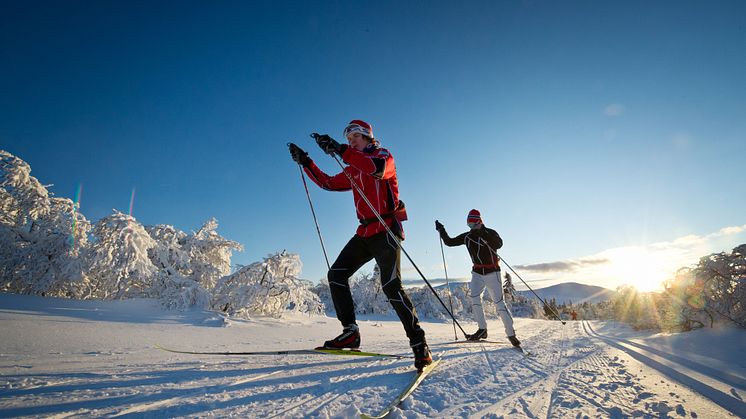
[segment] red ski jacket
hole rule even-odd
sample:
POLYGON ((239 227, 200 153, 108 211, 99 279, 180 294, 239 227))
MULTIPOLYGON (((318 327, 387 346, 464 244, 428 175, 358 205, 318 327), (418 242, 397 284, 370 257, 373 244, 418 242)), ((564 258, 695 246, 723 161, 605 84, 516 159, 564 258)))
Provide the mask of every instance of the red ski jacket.
POLYGON ((387 223, 393 232, 403 239, 404 234, 401 222, 407 219, 406 211, 402 203, 399 199, 398 186, 394 159, 387 149, 381 148, 371 144, 362 151, 347 146, 342 155, 342 160, 348 164, 341 173, 331 176, 325 173, 311 160, 305 170, 311 180, 323 189, 333 191, 347 191, 352 189, 357 214, 360 224, 356 232, 357 236, 368 237, 386 231, 368 205, 362 198, 357 188, 353 188, 347 175, 350 175, 355 183, 362 191, 373 206, 387 223))

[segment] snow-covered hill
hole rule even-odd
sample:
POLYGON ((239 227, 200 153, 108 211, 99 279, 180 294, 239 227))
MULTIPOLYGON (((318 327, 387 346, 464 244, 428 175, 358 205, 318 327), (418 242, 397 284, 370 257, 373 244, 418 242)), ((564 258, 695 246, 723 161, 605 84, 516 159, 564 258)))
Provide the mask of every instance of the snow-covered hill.
MULTIPOLYGON (((327 317, 294 313, 283 319, 229 319, 206 310, 166 311, 156 300, 84 301, 0 294, 0 417, 280 417, 343 418, 376 412, 385 406, 413 375, 411 360, 383 359, 321 355, 281 356, 204 356, 168 353, 154 348, 158 343, 176 348, 211 351, 306 349, 339 332, 339 322, 327 317)), ((454 344, 451 323, 423 322, 435 356, 442 359, 441 364, 391 417, 408 418, 451 417, 714 417, 746 416, 746 361, 746 331, 738 329, 704 330, 678 335, 656 335, 635 332, 612 322, 569 322, 564 326, 557 322, 517 318, 518 337, 536 354, 528 359, 502 344, 454 344)), ((360 320, 364 350, 405 354, 410 351, 398 321, 379 319, 360 320)), ((491 337, 501 341, 499 321, 490 320, 491 337)), ((477 325, 463 322, 468 331, 477 325)))
MULTIPOLYGON (((547 300, 554 298, 558 304, 573 302, 572 303, 577 304, 585 302, 596 303, 611 299, 616 292, 602 287, 571 282, 567 282, 543 288, 533 289, 542 299, 547 300)), ((518 293, 528 298, 535 298, 530 291, 518 291, 518 293)))

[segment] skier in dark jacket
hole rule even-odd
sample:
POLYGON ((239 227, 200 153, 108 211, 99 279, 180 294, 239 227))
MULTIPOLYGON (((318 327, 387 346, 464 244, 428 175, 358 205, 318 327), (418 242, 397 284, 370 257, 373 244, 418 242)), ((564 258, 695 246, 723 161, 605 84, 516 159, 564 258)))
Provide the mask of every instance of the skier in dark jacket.
POLYGON ((482 222, 480 212, 472 208, 467 217, 467 224, 471 230, 453 238, 449 237, 443 225, 436 219, 435 224, 444 244, 451 247, 465 245, 473 262, 472 273, 472 279, 470 283, 470 294, 474 316, 479 328, 475 333, 467 336, 467 340, 478 340, 487 338, 487 325, 482 305, 482 295, 486 287, 493 301, 497 307, 497 312, 503 323, 507 337, 514 346, 520 347, 520 341, 516 338, 511 314, 504 300, 500 266, 496 250, 502 247, 503 241, 496 231, 485 226, 482 222))
POLYGON ((380 147, 369 124, 361 120, 352 120, 343 132, 349 144, 340 144, 327 135, 312 134, 323 151, 330 155, 338 154, 347 165, 341 173, 331 176, 322 171, 305 152, 294 144, 289 145, 291 155, 294 161, 301 165, 311 180, 323 189, 333 191, 352 191, 359 224, 356 233, 342 250, 330 269, 327 276, 336 313, 343 327, 342 334, 324 343, 323 348, 358 350, 360 345, 360 335, 355 316, 353 301, 348 280, 359 268, 372 259, 376 260, 381 275, 382 289, 402 322, 415 356, 415 366, 419 370, 433 362, 425 337, 425 332, 420 326, 414 306, 402 287, 400 271, 400 261, 401 251, 397 241, 392 238, 360 194, 359 189, 363 191, 364 195, 389 228, 401 240, 405 239, 401 222, 407 219, 404 207, 398 196, 398 183, 393 156, 387 149, 380 147), (350 177, 357 187, 353 187, 350 177))

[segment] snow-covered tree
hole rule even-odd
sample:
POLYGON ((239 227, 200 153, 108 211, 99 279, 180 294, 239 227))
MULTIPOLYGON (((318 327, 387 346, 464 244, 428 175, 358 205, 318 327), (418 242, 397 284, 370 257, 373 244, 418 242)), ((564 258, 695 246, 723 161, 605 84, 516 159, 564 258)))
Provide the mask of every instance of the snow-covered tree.
POLYGON ((24 161, 3 150, 0 150, 0 196, 0 222, 5 225, 25 226, 46 213, 49 209, 49 194, 46 188, 34 177, 30 175, 32 168, 24 161))
POLYGON ((330 290, 327 278, 322 278, 317 285, 312 286, 311 291, 319 298, 320 302, 324 305, 326 314, 330 316, 334 316, 334 308, 330 290))
POLYGON ((544 315, 543 305, 538 299, 526 297, 514 292, 514 298, 512 301, 505 299, 513 317, 537 318, 540 319, 546 318, 544 315))
POLYGON ((678 271, 673 279, 665 283, 665 292, 663 296, 666 300, 664 317, 667 328, 688 330, 706 325, 712 326, 717 320, 726 320, 746 328, 746 243, 733 249, 731 253, 721 252, 702 257, 694 268, 683 268, 678 271))
POLYGON ((158 298, 163 306, 170 309, 177 309, 181 310, 193 307, 208 309, 212 298, 211 293, 205 289, 192 279, 185 278, 179 275, 164 275, 161 271, 155 278, 150 293, 154 297, 158 298))
POLYGON ((158 225, 154 226, 145 226, 146 230, 156 243, 155 247, 149 249, 149 256, 152 263, 156 266, 157 270, 153 283, 151 294, 158 297, 164 306, 171 309, 183 309, 191 307, 208 308, 211 300, 211 294, 195 280, 190 278, 192 274, 192 270, 190 262, 190 254, 185 248, 188 237, 186 233, 169 225, 158 225))
POLYGON ((70 199, 51 197, 46 187, 30 174, 31 168, 26 162, 0 149, 0 291, 70 297, 77 296, 84 280, 79 256, 81 249, 85 247, 90 225, 83 215, 78 212, 79 206, 70 199))
POLYGON ((149 256, 152 262, 159 270, 163 270, 168 275, 179 275, 187 278, 191 273, 189 252, 184 247, 186 243, 187 237, 186 233, 170 225, 156 225, 154 226, 145 226, 145 229, 156 244, 154 247, 149 250, 149 256))
POLYGON ((198 283, 207 290, 212 290, 220 278, 231 273, 231 267, 230 262, 233 250, 243 250, 242 245, 234 241, 225 239, 216 232, 218 226, 217 219, 211 218, 195 233, 185 238, 183 248, 189 255, 190 278, 198 283))
POLYGON ((149 250, 155 247, 156 243, 141 224, 134 217, 115 211, 113 214, 98 221, 93 227, 93 239, 86 253, 86 274, 90 285, 84 298, 107 299, 116 299, 151 296, 151 290, 157 269, 148 256, 149 250))
POLYGON ((132 217, 118 212, 97 222, 93 231, 90 223, 79 211, 79 205, 69 199, 55 197, 32 175, 28 163, 0 149, 0 291, 77 298, 101 298, 110 299, 134 297, 159 297, 167 307, 207 306, 210 299, 209 289, 213 288, 219 278, 229 273, 232 250, 241 250, 241 244, 225 239, 216 233, 217 221, 211 218, 195 233, 189 235, 170 226, 162 225, 144 228, 132 217))
POLYGON ((361 314, 370 314, 389 315, 396 314, 383 291, 382 287, 379 267, 375 264, 373 273, 362 273, 350 279, 350 286, 353 297, 356 313, 361 314))
MULTIPOLYGON (((419 316, 423 318, 438 319, 448 321, 452 320, 442 305, 435 296, 428 286, 416 288, 411 288, 407 290, 411 300, 419 316)), ((435 288, 438 295, 457 319, 460 319, 464 311, 464 301, 458 297, 462 293, 458 292, 452 292, 449 300, 449 291, 447 287, 439 287, 435 288)))
POLYGON ((324 306, 318 296, 312 292, 312 283, 296 278, 301 270, 302 264, 298 255, 282 252, 268 257, 262 262, 257 262, 242 268, 238 271, 219 280, 213 291, 213 298, 211 304, 212 309, 225 312, 232 316, 248 318, 255 315, 281 317, 285 312, 290 311, 319 314, 323 312, 324 306))
POLYGON ((504 297, 506 302, 512 302, 516 300, 516 290, 513 284, 511 275, 506 272, 503 287, 504 297))

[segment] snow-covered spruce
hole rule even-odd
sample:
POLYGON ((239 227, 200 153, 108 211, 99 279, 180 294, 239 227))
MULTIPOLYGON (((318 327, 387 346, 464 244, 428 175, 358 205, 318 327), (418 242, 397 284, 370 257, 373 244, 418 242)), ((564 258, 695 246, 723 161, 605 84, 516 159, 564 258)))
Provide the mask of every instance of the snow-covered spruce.
POLYGON ((313 292, 311 283, 297 278, 301 270, 302 264, 298 255, 282 252, 270 256, 262 262, 257 262, 242 268, 233 274, 222 278, 214 289, 211 305, 212 309, 224 312, 235 317, 249 318, 253 316, 265 316, 280 317, 286 312, 291 311, 303 313, 323 313, 324 306, 318 296, 313 292))

